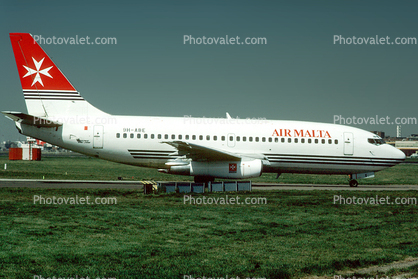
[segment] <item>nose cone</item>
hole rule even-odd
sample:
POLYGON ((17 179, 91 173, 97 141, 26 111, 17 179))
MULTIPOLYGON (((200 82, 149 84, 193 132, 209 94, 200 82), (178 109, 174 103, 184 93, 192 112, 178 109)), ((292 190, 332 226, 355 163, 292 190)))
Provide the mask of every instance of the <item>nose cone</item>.
POLYGON ((392 146, 391 145, 389 156, 393 159, 399 160, 398 164, 399 163, 403 162, 405 160, 406 156, 404 152, 392 146))

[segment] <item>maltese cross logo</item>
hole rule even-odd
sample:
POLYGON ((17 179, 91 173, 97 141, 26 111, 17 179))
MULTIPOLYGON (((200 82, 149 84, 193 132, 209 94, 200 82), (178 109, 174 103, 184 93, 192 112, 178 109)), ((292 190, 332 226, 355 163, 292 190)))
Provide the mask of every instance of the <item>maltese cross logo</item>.
POLYGON ((43 86, 44 86, 40 75, 41 74, 45 75, 51 78, 53 78, 48 72, 53 66, 40 70, 41 67, 45 57, 40 60, 39 62, 37 61, 32 57, 36 70, 30 68, 24 65, 23 66, 28 72, 22 77, 24 78, 31 75, 35 74, 35 78, 33 80, 32 86, 37 82, 38 82, 43 86))
POLYGON ((233 163, 230 163, 229 166, 229 173, 236 173, 237 171, 237 164, 233 163))

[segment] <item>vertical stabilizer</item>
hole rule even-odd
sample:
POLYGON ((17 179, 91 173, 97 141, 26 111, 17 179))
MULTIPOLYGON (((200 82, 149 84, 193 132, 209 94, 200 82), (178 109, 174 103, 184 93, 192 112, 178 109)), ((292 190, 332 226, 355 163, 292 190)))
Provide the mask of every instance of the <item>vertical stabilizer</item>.
POLYGON ((10 37, 20 79, 28 112, 30 115, 42 117, 79 116, 95 115, 106 114, 99 110, 86 101, 79 93, 29 33, 10 33, 10 37))

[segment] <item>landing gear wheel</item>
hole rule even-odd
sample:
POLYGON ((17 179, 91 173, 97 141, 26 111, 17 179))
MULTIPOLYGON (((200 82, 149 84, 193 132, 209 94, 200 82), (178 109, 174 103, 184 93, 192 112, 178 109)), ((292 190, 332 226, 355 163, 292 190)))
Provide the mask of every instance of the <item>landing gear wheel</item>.
POLYGON ((350 187, 357 187, 358 185, 358 181, 354 179, 350 180, 349 183, 350 187))

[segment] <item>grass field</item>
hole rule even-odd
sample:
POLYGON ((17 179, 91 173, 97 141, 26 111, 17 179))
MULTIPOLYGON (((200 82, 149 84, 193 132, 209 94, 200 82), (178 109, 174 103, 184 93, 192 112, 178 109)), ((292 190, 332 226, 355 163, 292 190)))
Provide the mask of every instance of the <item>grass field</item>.
MULTIPOLYGON (((213 276, 276 278, 297 278, 309 275, 334 275, 337 271, 391 262, 409 257, 418 257, 418 209, 416 205, 342 205, 333 203, 333 195, 352 196, 353 192, 341 191, 272 191, 240 193, 241 200, 247 197, 262 197, 267 199, 267 204, 243 205, 196 205, 183 202, 183 196, 179 194, 144 195, 136 191, 124 190, 103 190, 0 188, 0 278, 37 278, 33 275, 64 277, 73 276, 96 278, 175 278, 213 276), (67 198, 74 197, 117 197, 117 204, 99 205, 50 205, 34 203, 34 196, 67 198)), ((416 192, 409 191, 395 192, 363 192, 354 192, 357 197, 389 196, 392 201, 396 197, 417 197, 416 192)), ((205 194, 213 198, 226 198, 225 193, 205 194)), ((418 275, 418 267, 414 266, 409 270, 418 275)))
MULTIPOLYGON (((126 180, 187 181, 191 181, 193 177, 169 175, 160 173, 155 169, 142 168, 115 163, 85 156, 65 157, 45 157, 40 161, 9 161, 6 156, 0 156, 0 178, 41 179, 65 179, 88 180, 117 180, 119 176, 126 180), (7 164, 7 170, 4 170, 4 164, 7 164)), ((401 164, 377 173, 375 178, 358 180, 360 185, 381 184, 393 184, 414 185, 418 185, 418 164, 401 164)), ((263 174, 261 177, 252 179, 253 182, 289 183, 316 184, 347 184, 348 177, 343 175, 316 175, 294 174, 282 174, 277 181, 276 174, 263 174)))
MULTIPOLYGON (((135 190, 87 189, 50 189, 0 188, 0 278, 45 278, 49 277, 130 278, 164 278, 207 277, 298 278, 306 276, 321 275, 333 276, 339 272, 418 256, 418 205, 342 205, 333 203, 334 194, 346 198, 354 196, 364 198, 389 196, 392 201, 397 197, 418 198, 416 191, 383 192, 313 191, 254 191, 250 193, 239 193, 241 201, 247 198, 265 198, 268 204, 238 205, 196 205, 183 202, 184 197, 180 194, 167 194, 145 195, 135 190), (116 198, 117 204, 96 204, 92 205, 70 204, 34 204, 34 196, 65 198, 88 197, 92 200, 96 198, 116 198)), ((119 177, 132 180, 192 180, 188 177, 160 174, 156 170, 133 167, 86 157, 44 157, 41 162, 8 161, 6 157, 0 157, 1 166, 7 163, 7 170, 0 170, 0 178, 71 179, 115 180, 119 177)), ((402 164, 376 174, 376 178, 360 180, 360 184, 417 184, 417 164, 402 164)), ((325 183, 346 184, 346 176, 331 176, 283 174, 278 181, 288 183, 325 183)), ((214 198, 235 197, 238 193, 211 193, 203 196, 214 198)), ((253 182, 277 182, 274 175, 265 174, 253 182)), ((418 265, 408 268, 408 272, 418 276, 418 265)), ((395 274, 400 271, 391 271, 383 275, 395 274)))

